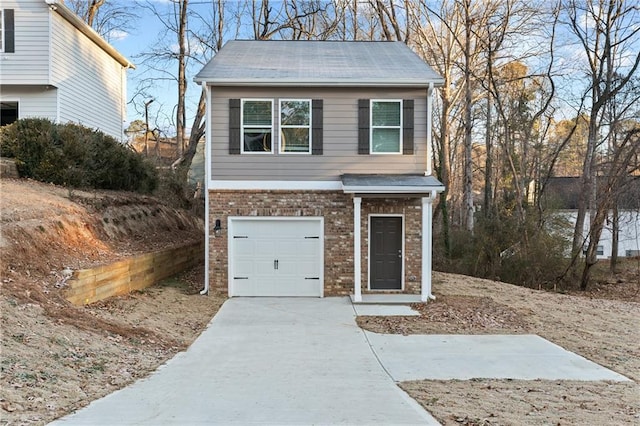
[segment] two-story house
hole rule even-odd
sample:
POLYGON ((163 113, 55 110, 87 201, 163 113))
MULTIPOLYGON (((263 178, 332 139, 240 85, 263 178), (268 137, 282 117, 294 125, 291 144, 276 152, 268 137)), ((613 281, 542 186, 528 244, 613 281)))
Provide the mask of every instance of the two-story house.
POLYGON ((79 18, 59 0, 3 0, 0 4, 0 85, 1 125, 9 124, 19 118, 36 117, 46 118, 58 122, 73 122, 101 130, 119 140, 123 140, 123 122, 126 118, 126 70, 135 67, 121 54, 79 18))
POLYGON ((423 301, 431 296, 432 201, 443 186, 431 173, 431 119, 434 88, 442 85, 444 80, 402 42, 289 41, 232 41, 227 43, 196 77, 207 96, 206 168, 207 270, 205 286, 228 291, 229 296, 301 296, 350 295, 359 302, 364 294, 381 292, 420 294, 423 301))

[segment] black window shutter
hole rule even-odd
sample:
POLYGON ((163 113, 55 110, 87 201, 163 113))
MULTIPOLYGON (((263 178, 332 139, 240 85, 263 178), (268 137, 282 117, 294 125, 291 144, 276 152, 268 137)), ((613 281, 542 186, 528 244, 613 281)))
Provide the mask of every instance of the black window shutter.
POLYGON ((323 155, 323 99, 313 99, 312 102, 312 155, 323 155))
POLYGON ((241 123, 240 99, 229 99, 229 154, 241 154, 241 142, 240 140, 241 136, 240 121, 241 123))
POLYGON ((369 99, 360 99, 358 102, 358 154, 369 154, 370 148, 370 140, 369 142, 370 128, 369 99))
POLYGON ((15 53, 15 40, 14 17, 14 9, 4 9, 4 20, 3 24, 4 32, 4 53, 15 53))
POLYGON ((403 100, 403 155, 412 155, 414 152, 414 100, 403 100))

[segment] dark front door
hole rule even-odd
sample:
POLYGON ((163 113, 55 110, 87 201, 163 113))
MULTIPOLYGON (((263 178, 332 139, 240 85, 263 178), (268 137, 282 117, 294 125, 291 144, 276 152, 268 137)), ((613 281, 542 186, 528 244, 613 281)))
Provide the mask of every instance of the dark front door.
POLYGON ((402 279, 401 281, 403 256, 402 249, 402 217, 371 217, 370 266, 370 288, 373 290, 402 290, 402 279))

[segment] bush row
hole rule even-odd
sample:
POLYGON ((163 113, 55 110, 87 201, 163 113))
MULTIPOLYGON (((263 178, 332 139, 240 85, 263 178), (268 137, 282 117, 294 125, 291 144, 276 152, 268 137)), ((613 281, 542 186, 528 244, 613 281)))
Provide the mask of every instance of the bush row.
POLYGON ((527 216, 525 223, 521 223, 506 211, 490 218, 478 217, 473 235, 462 229, 454 229, 451 234, 451 249, 449 256, 445 256, 441 235, 434 236, 434 267, 439 270, 491 279, 534 288, 542 287, 551 288, 558 284, 563 285, 561 278, 565 275, 569 261, 566 250, 570 245, 567 232, 570 226, 565 218, 549 215, 541 219, 533 212, 527 216))
POLYGON ((61 124, 54 123, 46 119, 30 118, 17 121, 10 125, 0 128, 0 156, 14 158, 21 176, 37 180, 75 188, 107 189, 133 191, 147 193, 151 192, 156 188, 158 179, 156 171, 152 164, 143 158, 137 153, 104 133, 71 123, 61 124))

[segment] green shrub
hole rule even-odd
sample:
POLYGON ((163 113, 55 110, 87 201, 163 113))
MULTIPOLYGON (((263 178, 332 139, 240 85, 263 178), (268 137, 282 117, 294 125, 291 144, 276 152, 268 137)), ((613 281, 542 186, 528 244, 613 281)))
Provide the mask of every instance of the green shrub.
POLYGON ((524 224, 520 222, 506 210, 502 213, 491 218, 478 217, 472 237, 466 230, 454 229, 451 233, 451 251, 448 259, 437 253, 443 250, 439 247, 440 241, 436 235, 435 240, 434 266, 440 270, 502 281, 529 287, 553 286, 564 273, 567 266, 566 250, 568 243, 564 229, 567 225, 561 218, 545 217, 545 222, 542 226, 538 216, 530 212, 524 224))
POLYGON ((75 124, 55 124, 48 120, 30 118, 17 121, 0 129, 0 152, 2 156, 14 158, 21 176, 27 177, 42 181, 75 188, 85 188, 123 190, 150 193, 157 187, 158 178, 154 166, 134 151, 104 133, 75 124))

